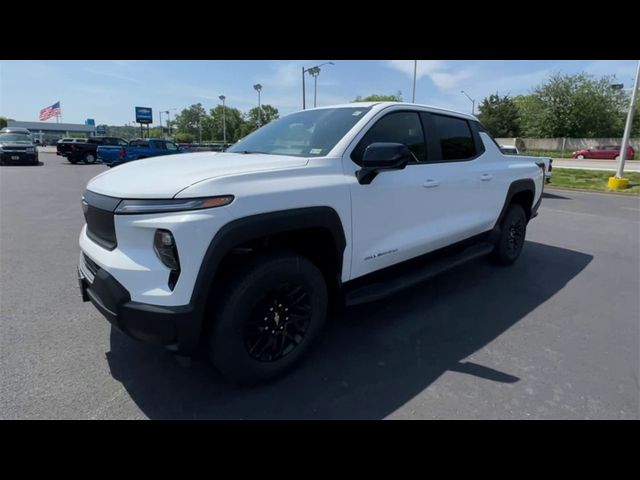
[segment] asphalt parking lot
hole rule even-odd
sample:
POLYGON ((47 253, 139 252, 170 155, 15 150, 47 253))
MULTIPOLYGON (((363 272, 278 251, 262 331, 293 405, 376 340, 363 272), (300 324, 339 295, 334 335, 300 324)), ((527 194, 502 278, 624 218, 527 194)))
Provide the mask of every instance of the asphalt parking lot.
POLYGON ((244 390, 226 385, 206 362, 197 359, 187 365, 161 350, 129 339, 113 330, 91 304, 81 302, 76 282, 77 240, 83 221, 79 198, 88 179, 106 169, 99 165, 73 165, 51 153, 40 153, 41 167, 0 167, 0 363, 0 419, 314 418, 421 419, 639 419, 640 203, 639 197, 547 190, 538 217, 530 223, 524 254, 513 267, 497 268, 482 258, 384 301, 334 312, 324 337, 303 364, 289 375, 270 385, 244 390))

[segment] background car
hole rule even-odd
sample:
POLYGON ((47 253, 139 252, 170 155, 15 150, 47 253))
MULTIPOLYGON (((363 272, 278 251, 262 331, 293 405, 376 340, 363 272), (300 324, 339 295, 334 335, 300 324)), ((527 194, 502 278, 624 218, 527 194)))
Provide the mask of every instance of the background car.
MULTIPOLYGON (((591 158, 596 159, 614 159, 616 160, 620 158, 621 149, 621 145, 599 145, 601 146, 590 147, 587 149, 578 150, 573 152, 572 158, 577 159, 587 159, 591 158)), ((635 152, 632 146, 629 145, 627 151, 627 160, 633 160, 634 158, 635 152)))
POLYGON ((508 155, 519 155, 519 151, 515 145, 501 145, 500 148, 503 154, 508 155))
POLYGON ((30 132, 25 129, 20 129, 4 128, 0 133, 0 165, 15 164, 39 165, 38 153, 30 132))

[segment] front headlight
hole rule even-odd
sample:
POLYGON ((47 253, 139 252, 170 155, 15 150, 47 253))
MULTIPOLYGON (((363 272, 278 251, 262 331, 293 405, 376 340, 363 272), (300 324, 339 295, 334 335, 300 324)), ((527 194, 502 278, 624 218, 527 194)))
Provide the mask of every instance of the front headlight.
POLYGON ((35 147, 27 147, 26 150, 27 153, 35 153, 36 150, 35 147))
POLYGON ((115 211, 116 214, 139 214, 162 213, 195 210, 218 207, 228 205, 234 200, 234 196, 230 195, 223 195, 214 197, 183 199, 171 199, 161 200, 153 199, 149 200, 141 199, 126 199, 121 201, 118 205, 115 211))

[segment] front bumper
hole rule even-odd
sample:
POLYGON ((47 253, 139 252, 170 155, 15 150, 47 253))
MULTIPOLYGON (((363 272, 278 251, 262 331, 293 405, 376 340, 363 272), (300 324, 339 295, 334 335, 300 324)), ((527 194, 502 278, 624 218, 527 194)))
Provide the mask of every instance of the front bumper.
POLYGON ((5 164, 34 164, 38 160, 38 156, 37 152, 30 153, 24 152, 10 152, 4 151, 0 153, 0 160, 5 164))
POLYGON ((195 353, 200 343, 201 321, 192 305, 178 306, 158 306, 132 301, 129 292, 113 277, 105 270, 94 264, 91 272, 82 256, 78 268, 78 279, 82 300, 91 302, 114 327, 132 338, 148 343, 163 346, 171 350, 185 354, 195 353))

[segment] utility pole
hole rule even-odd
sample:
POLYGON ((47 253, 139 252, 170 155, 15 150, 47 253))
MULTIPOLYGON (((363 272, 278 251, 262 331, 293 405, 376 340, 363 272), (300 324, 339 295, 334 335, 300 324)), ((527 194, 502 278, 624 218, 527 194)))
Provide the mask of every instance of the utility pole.
POLYGON ((615 177, 609 178, 609 188, 619 188, 617 189, 625 188, 628 184, 628 180, 623 178, 624 169, 632 126, 633 118, 635 111, 638 92, 640 84, 640 60, 638 60, 634 85, 631 95, 630 105, 626 121, 622 142, 619 163, 615 177), (613 178, 617 179, 612 182, 613 178))

